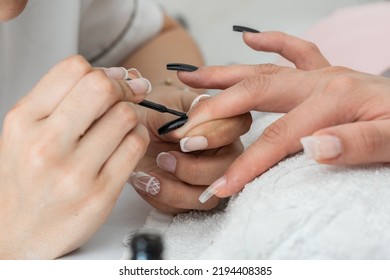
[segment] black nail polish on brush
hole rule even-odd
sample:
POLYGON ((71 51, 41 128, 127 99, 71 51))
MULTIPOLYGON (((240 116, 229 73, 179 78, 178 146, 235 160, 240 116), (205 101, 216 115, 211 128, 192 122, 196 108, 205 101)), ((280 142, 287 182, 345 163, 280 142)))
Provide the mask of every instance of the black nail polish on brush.
POLYGON ((194 72, 194 71, 198 70, 198 67, 189 64, 179 63, 169 63, 171 64, 167 64, 167 70, 180 71, 190 72, 194 72))
POLYGON ((235 25, 233 27, 233 31, 240 32, 246 32, 255 33, 259 33, 261 32, 255 29, 243 26, 235 25))

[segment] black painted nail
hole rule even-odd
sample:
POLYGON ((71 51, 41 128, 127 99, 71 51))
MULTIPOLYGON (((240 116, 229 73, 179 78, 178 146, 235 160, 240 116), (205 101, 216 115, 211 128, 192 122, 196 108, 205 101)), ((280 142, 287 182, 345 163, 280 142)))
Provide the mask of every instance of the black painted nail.
POLYGON ((245 32, 256 33, 260 33, 260 31, 247 27, 243 26, 235 25, 233 27, 233 31, 240 32, 245 32))
POLYGON ((182 71, 189 72, 193 72, 199 69, 198 68, 198 67, 192 65, 180 63, 169 63, 171 64, 167 64, 167 70, 182 71))
POLYGON ((179 118, 169 122, 165 124, 161 127, 158 130, 159 135, 164 135, 183 126, 188 120, 188 118, 187 116, 183 116, 179 118))

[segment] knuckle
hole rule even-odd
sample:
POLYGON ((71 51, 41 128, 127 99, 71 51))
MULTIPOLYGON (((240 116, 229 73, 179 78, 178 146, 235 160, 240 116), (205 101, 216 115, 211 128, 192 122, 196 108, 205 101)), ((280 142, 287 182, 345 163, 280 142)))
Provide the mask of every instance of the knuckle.
POLYGON ((96 96, 96 97, 100 97, 105 100, 103 101, 109 102, 113 102, 117 100, 118 98, 115 85, 114 84, 110 79, 108 79, 106 75, 101 71, 94 71, 89 74, 86 79, 89 87, 96 96))
POLYGON ((283 118, 282 118, 277 121, 274 122, 265 129, 261 137, 266 143, 273 144, 280 144, 287 137, 288 133, 288 126, 286 122, 283 118))
POLYGON ((308 56, 320 53, 320 49, 319 48, 315 43, 308 41, 304 41, 304 44, 302 50, 302 54, 305 54, 303 55, 308 56))
POLYGON ((247 93, 252 100, 259 102, 259 97, 264 96, 263 94, 268 92, 271 82, 270 77, 265 75, 260 75, 258 76, 254 76, 244 80, 240 83, 242 90, 247 93))
POLYGON ((45 169, 50 165, 51 168, 59 164, 60 163, 56 160, 57 158, 50 148, 50 143, 47 142, 49 141, 40 141, 30 147, 26 160, 31 168, 37 170, 45 169))
POLYGON ((360 135, 361 136, 356 139, 360 139, 359 143, 357 148, 361 151, 364 157, 370 158, 374 155, 377 155, 382 149, 385 142, 385 137, 381 131, 376 126, 372 125, 368 127, 364 127, 363 125, 359 124, 358 125, 358 130, 360 135))
POLYGON ((142 125, 138 125, 137 128, 137 133, 135 133, 131 134, 131 140, 128 146, 129 154, 132 155, 144 154, 147 149, 148 146, 150 141, 149 135, 147 129, 142 125))
POLYGON ((76 56, 73 56, 64 60, 64 65, 69 69, 77 70, 78 72, 86 74, 87 73, 91 70, 91 66, 90 64, 83 56, 79 55, 74 55, 76 56))
POLYGON ((138 115, 137 114, 133 108, 132 106, 125 102, 120 102, 115 105, 115 109, 116 113, 118 116, 118 121, 119 121, 124 124, 129 125, 133 125, 139 121, 138 115))
POLYGON ((351 72, 345 72, 347 71, 345 67, 329 67, 324 70, 333 74, 325 89, 325 94, 335 94, 339 95, 341 94, 354 93, 361 86, 361 82, 358 78, 353 75, 349 74, 351 72))
POLYGON ((266 74, 274 74, 279 72, 280 71, 280 67, 279 67, 274 64, 270 63, 267 63, 263 64, 256 65, 252 68, 253 70, 253 75, 256 76, 260 76, 266 74))
POLYGON ((20 107, 18 104, 12 108, 6 115, 4 119, 3 128, 4 133, 6 134, 11 133, 15 133, 15 131, 17 135, 22 134, 24 130, 23 128, 22 113, 20 107))

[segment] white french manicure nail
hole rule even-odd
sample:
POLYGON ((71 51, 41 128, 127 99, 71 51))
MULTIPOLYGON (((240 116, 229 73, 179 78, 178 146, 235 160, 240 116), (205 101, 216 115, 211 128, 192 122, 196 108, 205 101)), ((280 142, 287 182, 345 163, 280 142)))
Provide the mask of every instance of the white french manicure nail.
POLYGON ((137 172, 135 173, 133 172, 130 177, 130 180, 133 186, 142 191, 148 193, 152 195, 156 195, 160 192, 161 184, 160 186, 160 181, 156 178, 145 173, 141 172, 137 172))
POLYGON ((190 136, 192 137, 187 137, 180 140, 180 146, 182 151, 184 152, 188 152, 202 150, 206 149, 208 146, 208 141, 206 137, 202 136, 190 136))
POLYGON ((303 147, 305 156, 309 159, 319 160, 330 159, 334 158, 338 156, 342 153, 342 144, 339 138, 335 136, 329 135, 318 135, 314 136, 310 136, 301 138, 300 141, 303 147))
POLYGON ((191 111, 194 106, 198 103, 199 103, 199 101, 203 99, 210 98, 211 96, 207 94, 203 94, 198 96, 193 100, 193 101, 188 112, 191 111))
POLYGON ((140 72, 136 69, 135 68, 131 68, 126 70, 127 76, 127 78, 134 79, 138 78, 142 78, 142 76, 140 72))
POLYGON ((123 80, 128 78, 128 73, 126 69, 122 67, 112 67, 108 68, 102 68, 102 69, 108 77, 117 80, 123 80))
POLYGON ((151 83, 146 79, 144 78, 136 78, 138 79, 126 80, 126 82, 132 90, 133 91, 135 95, 142 95, 150 93, 152 89, 151 83))
POLYGON ((216 181, 210 186, 200 195, 199 200, 201 203, 205 203, 207 201, 225 187, 227 180, 226 176, 223 176, 216 181))
POLYGON ((156 162, 158 166, 162 169, 171 173, 174 173, 176 169, 177 160, 176 159, 174 156, 168 153, 164 152, 161 152, 157 157, 156 162))

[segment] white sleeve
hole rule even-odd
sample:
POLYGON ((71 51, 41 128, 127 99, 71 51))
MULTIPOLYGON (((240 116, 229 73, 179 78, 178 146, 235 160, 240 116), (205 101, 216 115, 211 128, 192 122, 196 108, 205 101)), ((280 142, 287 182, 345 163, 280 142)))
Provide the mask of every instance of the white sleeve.
POLYGON ((86 57, 94 66, 113 66, 117 65, 125 59, 130 53, 155 36, 160 32, 163 24, 163 12, 160 6, 155 2, 151 0, 112 0, 108 1, 102 0, 92 0, 84 2, 84 6, 81 14, 79 44, 80 53, 86 57))

